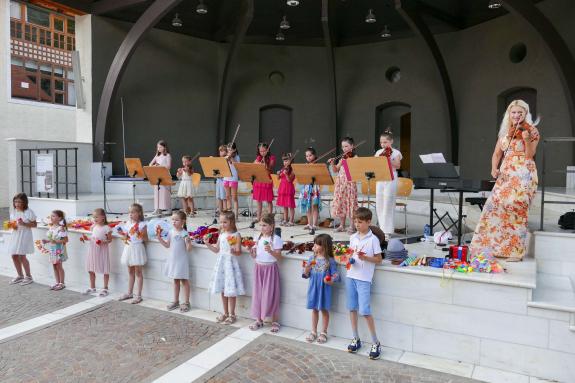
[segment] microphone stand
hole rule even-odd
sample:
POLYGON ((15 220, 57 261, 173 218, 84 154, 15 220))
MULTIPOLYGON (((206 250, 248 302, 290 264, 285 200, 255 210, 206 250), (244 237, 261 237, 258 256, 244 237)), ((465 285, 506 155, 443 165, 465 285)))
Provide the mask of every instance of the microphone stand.
POLYGON ((106 145, 116 144, 114 143, 105 142, 101 142, 97 144, 100 146, 101 156, 101 175, 103 191, 103 207, 106 214, 119 214, 121 213, 112 212, 108 210, 107 194, 106 189, 106 167, 104 164, 104 160, 106 153, 106 145))

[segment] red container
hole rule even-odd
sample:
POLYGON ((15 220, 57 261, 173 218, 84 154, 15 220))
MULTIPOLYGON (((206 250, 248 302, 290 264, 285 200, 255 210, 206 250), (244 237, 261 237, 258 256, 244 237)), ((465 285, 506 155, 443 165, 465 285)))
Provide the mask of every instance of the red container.
POLYGON ((449 254, 451 258, 460 260, 463 262, 468 262, 469 247, 465 245, 461 246, 451 245, 449 249, 449 254))

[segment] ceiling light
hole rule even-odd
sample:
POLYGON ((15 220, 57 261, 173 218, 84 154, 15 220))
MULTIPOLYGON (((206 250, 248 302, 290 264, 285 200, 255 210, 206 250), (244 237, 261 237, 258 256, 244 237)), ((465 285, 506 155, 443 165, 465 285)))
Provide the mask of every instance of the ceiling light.
POLYGON ((172 26, 175 27, 182 27, 183 23, 181 19, 180 20, 179 16, 177 12, 176 14, 172 21, 172 26))
POLYGON ((387 25, 385 25, 383 31, 381 33, 381 37, 384 38, 388 38, 392 35, 390 30, 387 25))
POLYGON ((287 21, 287 16, 284 15, 282 21, 280 23, 280 28, 284 30, 286 30, 290 28, 290 24, 288 20, 287 21))
POLYGON ((289 6, 298 6, 299 4, 299 0, 287 0, 286 4, 289 6))
POLYGON ((369 9, 367 16, 366 14, 365 22, 368 23, 375 23, 376 21, 376 19, 372 9, 369 9))
POLYGON ((275 40, 276 39, 278 41, 283 41, 285 40, 285 36, 281 30, 276 34, 275 40))
POLYGON ((206 14, 208 13, 208 9, 206 5, 203 2, 203 0, 200 0, 199 3, 196 8, 196 12, 199 14, 206 14))
POLYGON ((490 0, 489 5, 488 3, 488 8, 491 9, 497 9, 501 7, 502 5, 502 3, 500 1, 496 0, 490 0))

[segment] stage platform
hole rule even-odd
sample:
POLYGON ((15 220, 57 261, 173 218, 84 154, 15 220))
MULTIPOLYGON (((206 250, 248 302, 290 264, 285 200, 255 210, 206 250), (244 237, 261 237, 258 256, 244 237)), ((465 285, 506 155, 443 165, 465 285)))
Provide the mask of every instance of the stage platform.
MULTIPOLYGON (((571 302, 575 277, 574 234, 534 232, 529 255, 522 263, 503 263, 508 272, 500 274, 465 274, 427 267, 397 267, 387 263, 377 266, 372 289, 372 308, 380 338, 385 346, 528 375, 565 382, 575 382, 575 302, 571 302)), ((310 314, 306 307, 307 281, 301 278, 301 261, 310 255, 304 254, 286 254, 280 264, 281 284, 281 322, 287 326, 308 330, 310 314)), ((193 307, 216 311, 222 310, 220 296, 209 294, 208 289, 213 268, 217 257, 203 245, 195 245, 189 255, 193 307)), ((146 246, 149 260, 144 270, 144 299, 149 298, 170 301, 172 296, 172 281, 162 275, 168 250, 152 239, 146 246)), ((81 232, 70 230, 69 259, 65 264, 67 283, 87 286, 88 278, 84 264, 87 248, 79 240, 81 232)), ((334 289, 330 334, 346 338, 351 337, 343 283, 337 283, 334 289)), ((110 288, 115 292, 126 290, 127 272, 119 261, 123 244, 117 237, 111 245, 112 265, 110 288)), ((238 298, 238 314, 249 318, 253 261, 245 252, 239 259, 248 295, 238 298)), ((33 274, 37 282, 47 284, 53 282, 52 269, 45 254, 30 255, 33 274)), ((431 243, 406 244, 410 254, 427 255, 444 254, 431 243)), ((10 257, 0 257, 0 273, 11 276, 14 272, 10 257)), ((257 231, 246 228, 249 222, 245 220, 238 223, 243 235, 257 235, 257 231)), ((210 221, 208 215, 190 220, 190 229, 210 221)), ((297 228, 282 228, 282 239, 290 240, 291 234, 303 231, 297 228)), ((3 231, 0 235, 0 247, 5 254, 10 234, 3 231)), ((35 238, 44 238, 46 228, 33 229, 35 238)), ((349 235, 322 230, 333 234, 336 240, 347 240, 349 235)), ((369 338, 364 324, 360 321, 360 336, 369 338)), ((301 237, 302 242, 312 237, 301 237)))

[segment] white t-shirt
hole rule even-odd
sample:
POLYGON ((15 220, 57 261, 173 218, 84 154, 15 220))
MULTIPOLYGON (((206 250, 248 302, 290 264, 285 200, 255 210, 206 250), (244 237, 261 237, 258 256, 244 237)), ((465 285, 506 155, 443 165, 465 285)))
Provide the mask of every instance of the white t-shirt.
MULTIPOLYGON (((392 152, 390 158, 391 162, 392 161, 396 159, 402 160, 402 155, 400 151, 394 148, 392 148, 392 152)), ((376 157, 380 156, 384 149, 379 149, 375 154, 374 156, 376 157)), ((394 175, 394 179, 397 179, 397 169, 396 169, 392 167, 394 175)))
POLYGON ((347 272, 346 277, 372 283, 375 267, 375 263, 360 260, 357 253, 361 251, 368 257, 371 257, 382 252, 379 239, 370 231, 361 239, 358 231, 350 237, 350 248, 354 250, 353 258, 355 259, 355 262, 347 272))
POLYGON ((257 244, 256 259, 255 257, 256 262, 261 263, 270 263, 277 262, 277 259, 265 250, 265 242, 271 243, 272 250, 281 250, 283 246, 283 242, 281 238, 277 235, 273 235, 273 241, 271 237, 262 236, 258 241, 257 244))

